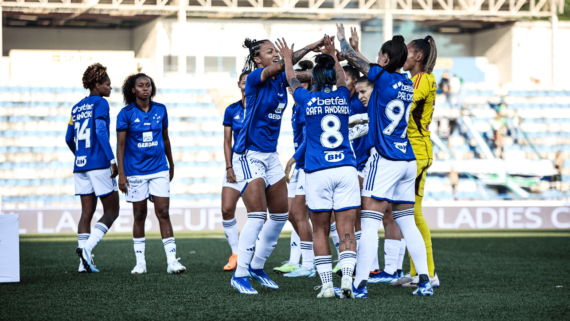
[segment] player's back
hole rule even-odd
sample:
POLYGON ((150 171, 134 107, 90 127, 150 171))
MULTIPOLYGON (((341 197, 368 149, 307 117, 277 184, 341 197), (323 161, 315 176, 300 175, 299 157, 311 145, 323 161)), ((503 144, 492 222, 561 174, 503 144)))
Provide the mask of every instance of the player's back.
POLYGON ((344 166, 351 166, 356 167, 356 160, 348 136, 349 133, 348 122, 350 111, 349 105, 350 93, 346 87, 339 87, 336 91, 324 92, 325 91, 310 92, 306 89, 300 88, 295 91, 295 99, 305 108, 300 112, 305 119, 306 137, 305 172, 309 173, 326 169, 344 166))
POLYGON ((434 76, 430 73, 418 73, 412 78, 414 89, 414 100, 411 106, 411 115, 408 128, 408 135, 415 154, 416 158, 421 159, 432 158, 432 146, 429 127, 430 126, 434 109, 437 86, 434 76))
POLYGON ((72 108, 71 115, 70 125, 74 127, 75 145, 75 159, 74 172, 79 172, 110 167, 110 161, 108 160, 96 134, 96 119, 100 120, 109 133, 110 119, 108 102, 103 98, 99 96, 90 96, 84 98, 72 108))
POLYGON ((415 156, 408 139, 407 133, 408 121, 410 116, 411 104, 413 100, 413 83, 409 80, 407 76, 396 72, 392 73, 385 71, 378 65, 370 67, 368 79, 374 82, 374 90, 370 98, 369 111, 369 118, 370 125, 368 137, 371 146, 376 147, 378 153, 388 159, 398 161, 405 161, 414 160, 415 156))

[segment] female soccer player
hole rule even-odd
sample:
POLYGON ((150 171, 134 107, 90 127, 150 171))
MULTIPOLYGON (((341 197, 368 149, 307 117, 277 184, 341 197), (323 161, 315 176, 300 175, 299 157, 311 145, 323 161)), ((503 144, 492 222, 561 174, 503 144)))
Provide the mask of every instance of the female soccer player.
MULTIPOLYGON (((286 177, 288 179, 293 163, 296 163, 295 169, 288 180, 288 206, 291 212, 289 219, 294 229, 291 234, 290 249, 290 260, 281 266, 273 269, 275 273, 286 273, 285 277, 311 276, 315 276, 316 272, 313 268, 313 261, 314 259, 311 227, 308 221, 308 211, 305 201, 305 174, 303 170, 304 159, 297 161, 292 157, 287 164, 285 170, 286 177), (303 257, 302 265, 304 268, 294 273, 290 273, 299 269, 299 261, 302 253, 303 257), (300 238, 299 233, 305 234, 304 241, 300 238), (300 227, 297 224, 297 220, 301 220, 300 227), (297 203, 298 209, 294 208, 297 203), (295 201, 298 197, 299 202, 295 201)), ((304 122, 302 122, 298 112, 303 107, 295 103, 293 107, 291 120, 292 124, 294 144, 295 152, 303 141, 304 133, 304 122)), ((295 72, 304 72, 314 68, 313 62, 309 60, 304 60, 298 63, 299 67, 295 72)), ((310 83, 303 83, 302 85, 305 89, 309 88, 310 83)), ((293 95, 290 87, 289 92, 293 95)))
POLYGON ((345 74, 336 57, 334 46, 334 37, 326 36, 324 41, 325 49, 315 60, 317 64, 313 70, 314 87, 312 93, 302 87, 294 73, 291 60, 294 45, 289 49, 285 40, 277 42, 277 46, 285 61, 287 78, 294 94, 295 100, 303 107, 299 112, 305 120, 305 140, 294 156, 297 160, 300 154, 305 153, 305 161, 307 204, 312 213, 313 228, 315 237, 315 260, 323 285, 318 297, 335 297, 332 279, 332 263, 329 239, 330 220, 331 212, 335 211, 338 232, 341 236, 340 247, 340 263, 343 273, 341 290, 344 295, 350 296, 352 292, 352 274, 356 260, 356 240, 354 234, 354 223, 356 215, 356 209, 360 207, 360 197, 356 167, 356 159, 348 138, 348 126, 350 93, 346 86, 345 74), (336 82, 337 90, 333 92, 333 87, 336 82))
POLYGON ((99 63, 95 63, 87 68, 83 75, 83 86, 90 91, 89 96, 84 98, 72 108, 70 121, 68 125, 66 136, 66 142, 75 157, 74 173, 75 189, 75 194, 81 197, 82 211, 78 226, 78 247, 75 251, 80 258, 79 272, 95 273, 99 271, 93 263, 91 253, 94 247, 100 242, 119 214, 119 196, 115 178, 118 174, 117 166, 109 140, 109 133, 110 119, 108 102, 102 97, 109 97, 112 89, 110 80, 105 67, 99 63), (100 198, 103 205, 103 216, 96 224, 92 234, 90 226, 97 204, 97 198, 100 198))
POLYGON ((378 56, 378 64, 370 64, 353 50, 344 35, 344 27, 340 23, 337 34, 341 44, 343 54, 352 65, 365 75, 374 85, 368 106, 369 124, 368 140, 371 147, 370 156, 364 170, 364 181, 362 193, 362 236, 359 250, 357 272, 353 287, 353 298, 367 298, 367 282, 371 266, 378 249, 378 230, 389 202, 392 204, 393 216, 404 236, 411 256, 415 261, 419 276, 419 286, 414 295, 433 295, 433 290, 428 274, 425 244, 413 218, 414 188, 416 169, 416 161, 407 136, 407 130, 410 107, 413 97, 413 84, 407 77, 399 72, 407 59, 408 53, 403 37, 397 35, 383 44, 378 56))
MULTIPOLYGON (((439 280, 435 271, 430 231, 422 213, 422 204, 426 173, 433 161, 433 154, 429 128, 434 108, 437 84, 432 73, 437 57, 437 49, 434 39, 429 35, 422 39, 416 39, 408 44, 408 57, 403 67, 404 71, 410 71, 414 88, 413 101, 411 105, 411 113, 407 133, 417 161, 417 171, 415 185, 415 196, 414 215, 416 224, 422 235, 426 246, 428 268, 431 283, 435 287, 439 287, 439 280)), ((407 278, 392 283, 396 285, 402 285, 406 287, 417 287, 419 279, 413 261, 410 260, 411 269, 410 276, 415 276, 414 280, 407 278)))
POLYGON ((160 227, 162 239, 167 258, 167 272, 171 274, 185 273, 186 268, 179 263, 176 257, 176 246, 169 214, 170 182, 174 176, 174 166, 168 132, 168 114, 165 106, 151 100, 156 95, 156 87, 152 79, 144 73, 129 75, 125 80, 122 88, 124 101, 128 105, 119 112, 117 119, 117 149, 119 172, 119 189, 126 194, 126 200, 133 203, 134 222, 133 229, 134 249, 137 263, 131 274, 138 274, 146 273, 145 248, 145 222, 147 214, 147 198, 154 202, 155 211, 160 227))
MULTIPOLYGON (((276 150, 283 111, 287 104, 286 81, 284 73, 284 64, 273 44, 267 40, 258 41, 247 38, 243 46, 250 51, 244 69, 251 71, 246 81, 246 119, 234 146, 232 165, 238 183, 246 182, 242 195, 248 214, 248 219, 240 235, 238 250, 238 265, 230 283, 242 294, 256 294, 247 277, 249 275, 264 286, 273 289, 278 289, 277 284, 268 278, 263 269, 265 262, 275 247, 281 231, 288 218, 287 188, 283 168, 279 160, 276 150), (251 259, 258 235, 259 239, 253 260, 251 259), (264 226, 267 209, 269 213, 269 218, 264 226)), ((296 52, 293 56, 293 63, 300 61, 308 52, 317 48, 323 42, 320 40, 296 52)))
POLYGON ((236 206, 244 186, 237 183, 235 175, 232 166, 232 135, 236 139, 242 127, 245 116, 245 85, 247 76, 250 72, 243 72, 238 79, 238 87, 241 91, 242 99, 228 106, 225 111, 223 123, 224 127, 224 153, 226 164, 226 173, 223 180, 222 197, 222 207, 223 225, 226 237, 231 248, 232 252, 228 262, 224 267, 224 271, 230 271, 235 269, 237 265, 238 239, 238 229, 235 214, 236 206))

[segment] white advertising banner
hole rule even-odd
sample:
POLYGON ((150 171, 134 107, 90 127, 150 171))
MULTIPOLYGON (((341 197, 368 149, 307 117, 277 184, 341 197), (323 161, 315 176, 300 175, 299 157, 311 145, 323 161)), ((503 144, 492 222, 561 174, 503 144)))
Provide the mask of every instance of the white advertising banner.
MULTIPOLYGON (((431 229, 570 229, 570 204, 557 201, 493 201, 463 202, 424 202, 423 214, 431 229)), ((76 233, 81 211, 78 207, 68 209, 3 209, 3 213, 20 214, 20 234, 35 234, 76 233)), ((170 208, 171 221, 174 231, 223 231, 221 208, 217 207, 190 207, 186 208, 170 208)), ((109 232, 132 233, 133 219, 132 208, 123 208, 109 232)), ((149 208, 145 229, 149 231, 159 231, 158 221, 153 209, 149 208)), ((236 215, 239 230, 244 226, 247 217, 245 208, 237 208, 236 215)), ((102 215, 102 209, 98 207, 92 222, 92 227, 102 215)))
POLYGON ((0 283, 13 282, 20 282, 19 240, 19 216, 16 214, 9 214, 7 215, 0 215, 0 283))

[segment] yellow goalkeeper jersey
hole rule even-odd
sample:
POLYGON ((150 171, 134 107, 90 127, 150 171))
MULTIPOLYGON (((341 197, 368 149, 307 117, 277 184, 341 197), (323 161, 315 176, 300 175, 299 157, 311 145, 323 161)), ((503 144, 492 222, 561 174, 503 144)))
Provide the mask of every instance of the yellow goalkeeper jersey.
POLYGON ((430 132, 429 127, 431 123, 434 109, 437 85, 433 74, 423 73, 418 73, 411 79, 414 85, 414 92, 413 101, 411 107, 411 115, 408 126, 408 136, 414 152, 417 159, 433 159, 432 144, 430 138, 430 132))

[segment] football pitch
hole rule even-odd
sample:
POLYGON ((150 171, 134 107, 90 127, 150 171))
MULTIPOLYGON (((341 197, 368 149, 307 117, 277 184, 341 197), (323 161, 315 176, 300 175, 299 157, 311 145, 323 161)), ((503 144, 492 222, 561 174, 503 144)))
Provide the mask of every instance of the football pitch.
MULTIPOLYGON (((369 284, 369 298, 359 300, 317 299, 318 290, 313 289, 321 283, 319 278, 288 278, 275 274, 270 270, 289 257, 289 239, 283 236, 266 264, 266 270, 281 289, 274 291, 263 290, 255 281, 251 283, 260 293, 256 295, 241 295, 230 287, 231 272, 221 270, 231 252, 223 234, 209 233, 175 234, 179 261, 188 268, 186 275, 170 275, 166 273, 166 260, 164 250, 158 234, 148 234, 146 243, 147 275, 130 275, 135 263, 131 234, 109 234, 94 250, 94 260, 101 273, 95 274, 78 274, 77 270, 79 261, 75 253, 77 242, 75 235, 46 236, 42 235, 20 236, 21 283, 0 284, 0 320, 148 320, 236 319, 259 320, 265 319, 294 320, 364 319, 409 320, 427 319, 448 320, 474 319, 570 319, 570 231, 433 231, 433 243, 436 268, 442 285, 432 297, 414 297, 411 289, 397 288, 383 284, 369 284)), ((340 277, 334 276, 335 287, 340 285, 340 277)), ((407 257, 403 268, 407 271, 409 266, 407 257)), ((383 248, 381 238, 380 253, 383 248)))

